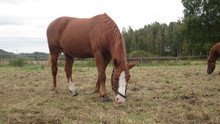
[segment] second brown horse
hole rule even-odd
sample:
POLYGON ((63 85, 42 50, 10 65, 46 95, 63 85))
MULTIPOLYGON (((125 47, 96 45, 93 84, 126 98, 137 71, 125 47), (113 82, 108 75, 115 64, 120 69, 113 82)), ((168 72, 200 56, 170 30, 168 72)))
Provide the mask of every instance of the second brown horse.
POLYGON ((214 45, 210 50, 209 56, 207 62, 207 73, 210 74, 213 72, 216 66, 215 66, 217 58, 220 56, 220 43, 218 43, 214 45))

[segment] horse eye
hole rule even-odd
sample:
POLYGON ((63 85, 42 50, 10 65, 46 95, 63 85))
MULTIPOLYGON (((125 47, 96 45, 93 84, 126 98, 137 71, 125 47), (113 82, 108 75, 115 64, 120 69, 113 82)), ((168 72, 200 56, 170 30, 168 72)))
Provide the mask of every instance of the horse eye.
POLYGON ((120 78, 115 78, 116 81, 120 80, 118 79, 120 78))

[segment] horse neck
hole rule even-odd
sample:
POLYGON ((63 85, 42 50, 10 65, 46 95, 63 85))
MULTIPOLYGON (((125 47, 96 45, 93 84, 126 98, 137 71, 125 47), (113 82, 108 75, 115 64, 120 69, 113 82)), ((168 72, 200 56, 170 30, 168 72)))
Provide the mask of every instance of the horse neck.
POLYGON ((217 59, 219 56, 220 55, 214 52, 216 51, 212 52, 211 53, 209 56, 208 60, 212 61, 211 62, 215 63, 217 59))
POLYGON ((105 14, 101 17, 103 17, 103 23, 102 23, 106 34, 106 37, 105 37, 108 42, 108 46, 107 46, 110 51, 110 52, 112 59, 112 60, 117 59, 118 62, 123 63, 123 64, 127 62, 126 57, 126 53, 125 42, 117 26, 113 20, 106 14, 105 14))

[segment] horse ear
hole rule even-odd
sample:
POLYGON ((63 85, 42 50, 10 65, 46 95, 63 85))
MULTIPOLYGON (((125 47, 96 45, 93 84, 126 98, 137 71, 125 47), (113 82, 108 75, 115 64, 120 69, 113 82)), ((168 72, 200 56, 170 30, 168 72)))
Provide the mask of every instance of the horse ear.
POLYGON ((117 61, 116 57, 113 61, 114 66, 117 68, 119 67, 121 63, 117 61))
POLYGON ((127 64, 129 69, 133 68, 136 64, 139 64, 137 62, 133 62, 129 64, 127 64))

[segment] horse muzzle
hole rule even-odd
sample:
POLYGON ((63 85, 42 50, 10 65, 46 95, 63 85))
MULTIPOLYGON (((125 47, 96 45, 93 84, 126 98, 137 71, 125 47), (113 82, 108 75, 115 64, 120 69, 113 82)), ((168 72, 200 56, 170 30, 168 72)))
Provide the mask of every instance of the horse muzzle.
POLYGON ((212 74, 213 71, 207 71, 207 74, 212 74))
POLYGON ((120 104, 125 102, 126 99, 123 97, 119 95, 116 95, 115 99, 116 103, 120 104))

